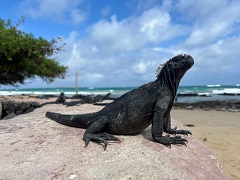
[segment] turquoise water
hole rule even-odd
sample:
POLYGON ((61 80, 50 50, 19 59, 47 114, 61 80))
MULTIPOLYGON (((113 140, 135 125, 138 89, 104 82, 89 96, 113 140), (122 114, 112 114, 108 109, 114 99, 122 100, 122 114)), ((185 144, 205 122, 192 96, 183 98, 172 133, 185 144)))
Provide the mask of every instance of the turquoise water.
MULTIPOLYGON (((240 101, 240 86, 239 84, 237 85, 231 85, 227 86, 219 85, 195 86, 180 86, 178 89, 178 94, 182 95, 183 96, 178 96, 178 101, 187 101, 191 102, 193 101, 212 100, 236 100, 240 101)), ((20 95, 24 94, 43 95, 56 95, 56 96, 60 94, 60 92, 64 92, 66 96, 70 97, 77 93, 76 92, 75 88, 71 88, 59 87, 57 88, 39 88, 17 89, 0 89, 0 95, 20 95)), ((102 94, 102 95, 106 94, 110 92, 112 97, 118 97, 127 92, 137 87, 99 87, 83 87, 78 89, 78 94, 88 95, 93 94, 102 94)))

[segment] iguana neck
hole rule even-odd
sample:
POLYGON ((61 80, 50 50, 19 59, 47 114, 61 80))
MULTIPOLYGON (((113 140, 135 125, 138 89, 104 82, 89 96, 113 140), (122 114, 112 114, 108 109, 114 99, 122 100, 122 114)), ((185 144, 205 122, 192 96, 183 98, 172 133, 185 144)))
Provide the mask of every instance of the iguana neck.
POLYGON ((175 73, 173 70, 174 69, 169 68, 168 71, 162 71, 160 75, 158 77, 156 81, 160 82, 160 83, 163 87, 167 87, 171 92, 173 98, 175 98, 179 84, 180 80, 176 78, 175 73))

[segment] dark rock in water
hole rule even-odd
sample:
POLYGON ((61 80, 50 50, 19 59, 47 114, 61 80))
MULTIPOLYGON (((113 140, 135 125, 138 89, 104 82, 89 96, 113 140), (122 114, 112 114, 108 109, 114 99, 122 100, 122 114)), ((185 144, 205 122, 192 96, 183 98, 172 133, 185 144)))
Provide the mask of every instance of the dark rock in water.
POLYGON ((187 103, 183 103, 175 102, 174 104, 174 108, 179 109, 195 109, 212 110, 224 111, 239 112, 240 110, 240 102, 238 101, 200 101, 202 102, 187 103))
POLYGON ((189 94, 185 93, 181 93, 177 94, 177 97, 186 96, 198 96, 198 94, 196 93, 187 93, 189 94))
POLYGON ((218 95, 229 96, 236 96, 240 95, 240 94, 236 93, 223 93, 218 95))
POLYGON ((211 95, 203 94, 197 96, 204 97, 211 97, 211 95))
POLYGON ((87 96, 79 94, 77 95, 73 95, 73 97, 71 98, 76 99, 82 99, 86 97, 87 96))
POLYGON ((17 116, 16 115, 15 113, 11 113, 9 114, 1 120, 6 120, 11 119, 17 116))
POLYGON ((109 98, 111 94, 112 93, 108 93, 104 96, 100 95, 95 96, 95 102, 101 102, 101 101, 109 99, 109 98))
POLYGON ((56 95, 38 95, 40 96, 36 96, 36 98, 41 99, 45 99, 54 98, 58 96, 56 95))
POLYGON ((95 96, 93 95, 88 95, 90 96, 86 96, 83 100, 82 98, 83 103, 87 103, 90 104, 95 102, 95 96))
POLYGON ((98 102, 102 102, 104 100, 109 99, 109 95, 110 97, 111 93, 109 93, 105 95, 84 95, 78 94, 80 95, 75 95, 71 98, 76 99, 81 99, 79 100, 68 102, 66 100, 66 96, 65 98, 64 93, 61 93, 60 95, 55 102, 49 102, 43 103, 42 102, 41 107, 46 105, 48 104, 52 104, 56 103, 59 104, 63 104, 67 106, 74 106, 80 104, 89 103, 87 104, 92 104, 98 102))
POLYGON ((109 99, 109 96, 112 94, 110 93, 109 93, 105 95, 86 95, 88 96, 80 95, 75 95, 74 94, 73 99, 82 99, 78 101, 74 101, 68 102, 65 104, 68 106, 72 106, 80 104, 85 104, 83 103, 92 104, 98 102, 103 102, 101 101, 109 99))

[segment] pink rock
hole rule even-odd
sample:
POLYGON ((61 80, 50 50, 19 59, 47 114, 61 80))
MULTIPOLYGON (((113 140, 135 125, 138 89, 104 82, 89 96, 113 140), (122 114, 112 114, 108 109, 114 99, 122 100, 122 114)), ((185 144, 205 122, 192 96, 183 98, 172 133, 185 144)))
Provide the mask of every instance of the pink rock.
MULTIPOLYGON (((160 144, 153 142, 151 135, 151 129, 149 128, 137 135, 131 136, 117 136, 121 141, 121 143, 110 143, 105 152, 100 145, 91 142, 86 149, 82 140, 82 136, 85 130, 81 129, 64 126, 48 119, 44 116, 46 111, 52 111, 64 113, 85 113, 91 111, 96 111, 103 107, 88 105, 84 105, 68 108, 61 105, 47 105, 42 108, 38 109, 31 113, 18 116, 11 120, 4 120, 0 121, 0 179, 185 179, 230 179, 223 171, 213 153, 193 137, 186 137, 188 141, 188 146, 174 146, 170 149, 160 144)), ((176 124, 180 130, 182 127, 181 122, 173 121, 173 128, 176 124)))

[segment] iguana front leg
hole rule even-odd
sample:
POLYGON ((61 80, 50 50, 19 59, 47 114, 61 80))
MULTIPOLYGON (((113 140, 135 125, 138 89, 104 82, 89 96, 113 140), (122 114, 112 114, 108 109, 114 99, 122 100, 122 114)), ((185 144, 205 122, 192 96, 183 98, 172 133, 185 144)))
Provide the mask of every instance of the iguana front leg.
POLYGON ((186 130, 177 130, 177 127, 173 128, 171 128, 171 120, 170 111, 167 116, 164 120, 164 129, 166 133, 173 134, 181 134, 188 135, 188 134, 192 135, 192 133, 190 131, 186 130))
POLYGON ((164 136, 162 135, 164 130, 164 119, 166 116, 168 112, 169 104, 171 101, 170 97, 165 96, 165 97, 160 98, 160 100, 158 100, 156 104, 155 109, 152 125, 152 136, 155 141, 165 145, 169 147, 171 147, 171 144, 179 144, 186 145, 187 141, 186 139, 182 138, 179 136, 170 137, 169 135, 164 136))
POLYGON ((121 141, 113 135, 109 134, 106 133, 107 129, 108 129, 109 121, 107 117, 105 116, 99 116, 101 117, 97 117, 96 121, 89 126, 85 132, 83 136, 83 140, 85 141, 85 146, 86 148, 90 141, 94 141, 98 143, 103 144, 103 147, 105 151, 108 143, 107 141, 121 141))

